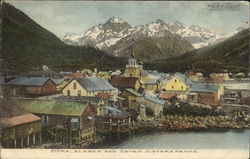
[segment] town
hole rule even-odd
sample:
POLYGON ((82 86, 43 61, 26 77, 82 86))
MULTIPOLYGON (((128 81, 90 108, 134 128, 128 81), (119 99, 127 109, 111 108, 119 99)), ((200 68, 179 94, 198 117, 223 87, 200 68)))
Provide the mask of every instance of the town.
POLYGON ((249 128, 249 105, 250 101, 249 74, 239 73, 235 74, 229 73, 213 73, 208 77, 204 77, 200 72, 187 71, 184 73, 161 73, 156 70, 144 70, 142 62, 134 58, 135 51, 132 47, 131 56, 124 70, 104 71, 85 69, 74 72, 66 72, 62 71, 58 73, 49 70, 48 66, 43 66, 42 70, 29 75, 15 76, 11 75, 7 76, 1 76, 1 114, 0 124, 1 148, 84 148, 90 145, 104 140, 111 135, 118 137, 124 134, 130 134, 140 129, 155 129, 173 131, 218 128, 233 128, 238 129, 249 128))

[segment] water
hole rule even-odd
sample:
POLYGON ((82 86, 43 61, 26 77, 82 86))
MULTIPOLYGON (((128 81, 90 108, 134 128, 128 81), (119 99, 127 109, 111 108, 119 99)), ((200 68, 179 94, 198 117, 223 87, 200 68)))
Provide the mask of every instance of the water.
POLYGON ((236 149, 249 150, 249 134, 250 130, 230 130, 228 131, 215 131, 217 132, 209 131, 185 132, 142 132, 133 136, 123 139, 119 141, 115 140, 107 142, 100 144, 97 148, 125 149, 236 149))

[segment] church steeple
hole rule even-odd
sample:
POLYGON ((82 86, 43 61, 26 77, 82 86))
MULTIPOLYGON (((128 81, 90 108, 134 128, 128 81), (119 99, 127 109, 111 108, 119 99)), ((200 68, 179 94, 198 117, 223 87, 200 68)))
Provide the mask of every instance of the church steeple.
POLYGON ((136 57, 135 56, 135 50, 134 43, 134 39, 132 39, 132 44, 130 52, 132 58, 136 57))
POLYGON ((131 50, 131 57, 134 58, 135 56, 135 50, 134 45, 132 45, 131 50))

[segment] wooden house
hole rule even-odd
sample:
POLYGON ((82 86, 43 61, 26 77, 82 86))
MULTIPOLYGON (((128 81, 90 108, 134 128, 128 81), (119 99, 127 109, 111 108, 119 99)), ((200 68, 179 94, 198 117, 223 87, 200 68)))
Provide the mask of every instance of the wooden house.
POLYGON ((151 108, 149 109, 153 110, 154 114, 155 117, 159 117, 163 115, 163 110, 164 106, 167 106, 167 102, 164 100, 159 99, 155 97, 147 96, 142 97, 144 98, 138 98, 137 101, 139 103, 147 108, 151 108))
POLYGON ((72 79, 62 90, 62 92, 64 96, 96 96, 98 93, 103 92, 111 93, 115 93, 115 88, 106 80, 101 78, 91 77, 87 77, 89 78, 76 79, 72 79))
POLYGON ((187 89, 188 89, 191 82, 192 81, 185 76, 185 75, 178 73, 177 73, 169 79, 166 83, 165 90, 168 91, 187 91, 187 89))
POLYGON ((94 139, 95 130, 94 125, 94 119, 95 113, 88 103, 84 102, 77 102, 58 100, 47 100, 21 99, 17 99, 13 101, 20 104, 20 106, 26 110, 42 118, 43 130, 43 138, 46 140, 53 139, 51 140, 58 141, 66 142, 71 139, 74 143, 81 143, 87 140, 94 139))
POLYGON ((201 83, 195 83, 197 84, 193 84, 189 90, 188 101, 192 102, 196 102, 213 106, 218 106, 220 103, 220 97, 218 91, 219 93, 219 87, 218 85, 214 85, 201 83), (197 101, 194 100, 196 99, 197 101))
POLYGON ((121 91, 123 91, 128 88, 135 89, 133 90, 138 90, 141 84, 140 83, 139 79, 136 77, 132 77, 116 76, 112 76, 110 81, 111 85, 117 88, 121 91))
POLYGON ((160 81, 157 79, 150 79, 148 80, 143 83, 145 93, 146 92, 155 92, 159 91, 160 87, 160 81))
POLYGON ((37 116, 30 113, 26 113, 28 114, 24 114, 16 116, 3 119, 0 119, 1 139, 2 147, 7 148, 21 148, 35 146, 39 144, 41 144, 41 120, 42 119, 37 116))
POLYGON ((56 89, 56 84, 54 81, 47 77, 18 77, 6 84, 7 89, 10 95, 13 96, 32 96, 30 97, 37 96, 41 96, 54 94, 57 92, 56 89))
POLYGON ((142 97, 142 95, 136 91, 130 88, 129 88, 125 90, 121 93, 121 96, 125 99, 124 102, 124 108, 131 109, 133 109, 137 100, 137 99, 142 97))
POLYGON ((197 81, 200 83, 208 84, 217 85, 219 86, 219 92, 218 90, 219 99, 222 95, 223 97, 225 92, 224 87, 225 89, 224 81, 226 81, 222 78, 199 78, 197 81))
POLYGON ((0 99, 0 147, 7 148, 24 148, 36 146, 41 144, 42 143, 41 132, 41 118, 26 111, 15 105, 9 101, 2 99, 0 99))
POLYGON ((83 96, 62 96, 54 99, 59 100, 67 101, 78 102, 84 102, 89 103, 91 107, 92 107, 94 111, 96 116, 99 116, 100 115, 100 111, 101 107, 102 107, 106 104, 105 103, 103 99, 99 97, 83 96))

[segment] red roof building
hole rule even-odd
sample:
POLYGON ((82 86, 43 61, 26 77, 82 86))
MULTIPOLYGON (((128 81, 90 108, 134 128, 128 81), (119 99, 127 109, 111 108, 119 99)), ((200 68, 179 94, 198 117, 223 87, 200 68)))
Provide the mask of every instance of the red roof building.
POLYGON ((160 99, 168 100, 173 97, 174 97, 178 95, 174 93, 169 93, 163 92, 165 93, 161 93, 159 96, 160 99))
POLYGON ((131 88, 135 90, 139 90, 138 89, 140 86, 140 82, 138 78, 136 77, 130 77, 116 76, 112 76, 110 81, 111 85, 112 85, 117 88, 121 91, 122 91, 128 88, 131 88))

